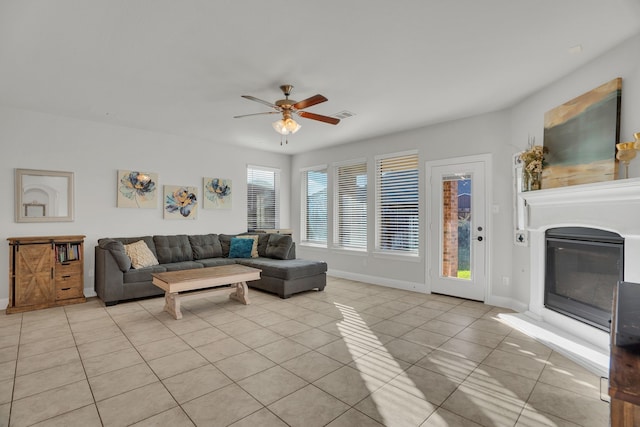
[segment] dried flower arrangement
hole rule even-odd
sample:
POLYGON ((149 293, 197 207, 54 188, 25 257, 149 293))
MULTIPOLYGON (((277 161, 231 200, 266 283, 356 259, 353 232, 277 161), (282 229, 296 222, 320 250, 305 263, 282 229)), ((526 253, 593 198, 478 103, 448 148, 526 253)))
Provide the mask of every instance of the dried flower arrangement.
POLYGON ((519 155, 520 158, 524 164, 523 169, 523 175, 525 186, 525 190, 535 190, 540 189, 541 178, 544 162, 544 154, 548 153, 548 148, 540 145, 535 145, 535 138, 529 138, 529 148, 519 155))

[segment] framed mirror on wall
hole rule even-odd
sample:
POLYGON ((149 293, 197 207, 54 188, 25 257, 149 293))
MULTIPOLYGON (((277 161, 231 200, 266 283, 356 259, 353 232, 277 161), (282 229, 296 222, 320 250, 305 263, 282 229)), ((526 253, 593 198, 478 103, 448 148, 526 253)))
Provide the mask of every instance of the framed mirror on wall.
POLYGON ((74 172, 68 172, 24 169, 15 169, 15 216, 16 222, 69 222, 74 220, 74 172))

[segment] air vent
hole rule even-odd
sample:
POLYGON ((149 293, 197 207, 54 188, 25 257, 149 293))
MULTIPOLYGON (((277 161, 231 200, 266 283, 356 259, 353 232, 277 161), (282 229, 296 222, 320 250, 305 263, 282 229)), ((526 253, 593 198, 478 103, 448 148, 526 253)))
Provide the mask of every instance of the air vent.
POLYGON ((337 113, 333 114, 333 118, 334 117, 341 119, 345 119, 351 117, 355 115, 356 114, 347 110, 344 110, 337 113))

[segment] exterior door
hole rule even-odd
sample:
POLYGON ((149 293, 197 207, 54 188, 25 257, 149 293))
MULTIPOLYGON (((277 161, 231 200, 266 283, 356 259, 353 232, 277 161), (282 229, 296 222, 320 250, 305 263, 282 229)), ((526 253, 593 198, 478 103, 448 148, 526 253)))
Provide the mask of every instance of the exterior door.
POLYGON ((481 301, 485 301, 486 289, 486 256, 487 250, 485 217, 486 213, 485 161, 462 158, 427 163, 429 197, 427 198, 429 218, 427 232, 428 263, 427 280, 432 292, 481 301))

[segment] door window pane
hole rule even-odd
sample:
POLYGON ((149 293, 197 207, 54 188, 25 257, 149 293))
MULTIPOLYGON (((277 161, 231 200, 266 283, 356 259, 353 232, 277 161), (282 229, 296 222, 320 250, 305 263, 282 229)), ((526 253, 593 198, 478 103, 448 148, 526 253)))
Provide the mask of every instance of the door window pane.
POLYGON ((442 177, 442 228, 443 232, 441 248, 442 270, 442 276, 471 280, 471 228, 472 224, 471 201, 471 174, 455 174, 442 177))

